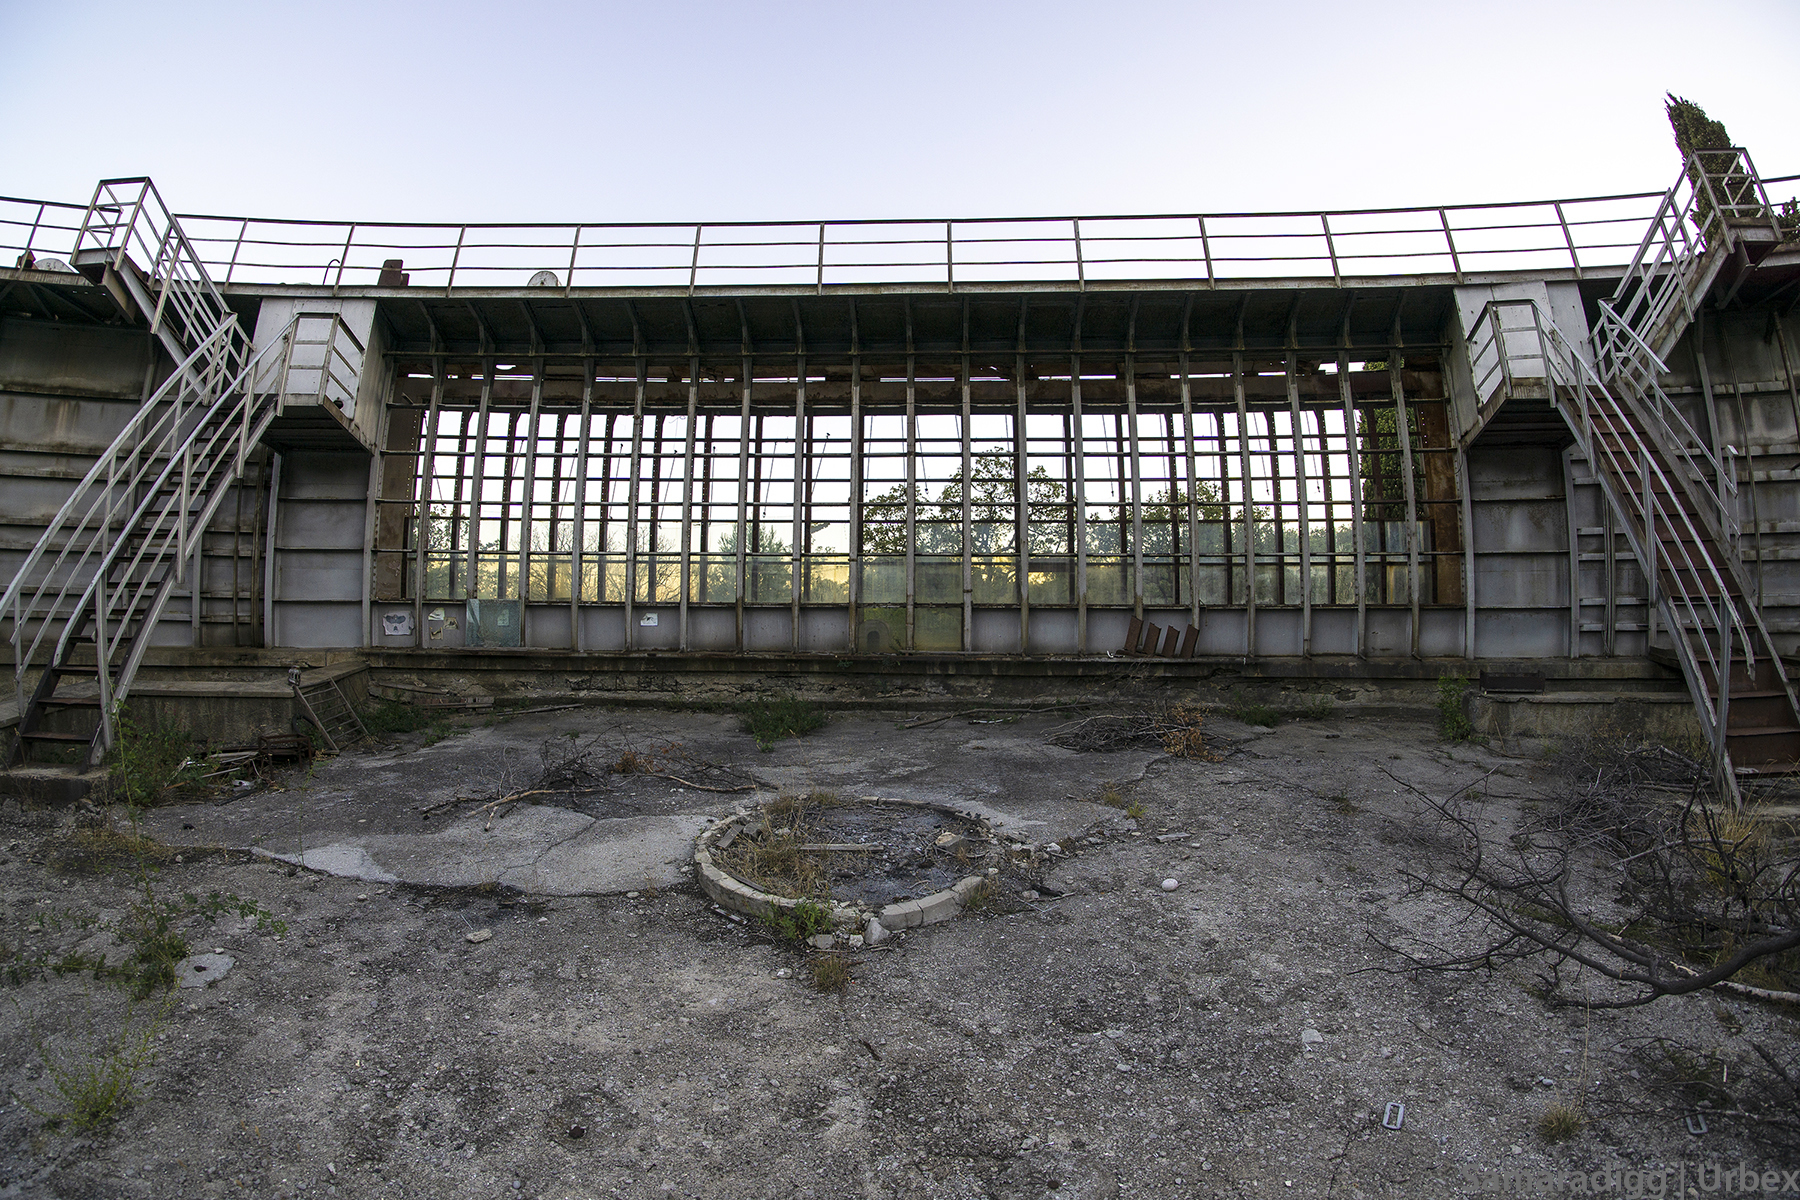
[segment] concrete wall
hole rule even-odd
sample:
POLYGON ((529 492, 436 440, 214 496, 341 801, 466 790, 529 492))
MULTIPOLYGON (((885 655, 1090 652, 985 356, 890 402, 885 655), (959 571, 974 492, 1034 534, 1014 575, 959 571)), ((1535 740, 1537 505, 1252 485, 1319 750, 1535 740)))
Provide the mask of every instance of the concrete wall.
POLYGON ((272 645, 305 648, 364 646, 365 581, 368 575, 364 550, 369 503, 369 455, 355 452, 290 452, 280 456, 275 521, 275 558, 270 598, 272 645))

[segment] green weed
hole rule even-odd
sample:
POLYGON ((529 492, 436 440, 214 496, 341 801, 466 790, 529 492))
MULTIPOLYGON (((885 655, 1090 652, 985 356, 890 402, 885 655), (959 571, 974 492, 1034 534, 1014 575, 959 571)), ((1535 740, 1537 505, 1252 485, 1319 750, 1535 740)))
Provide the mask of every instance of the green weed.
POLYGON ((801 940, 831 930, 830 911, 824 904, 811 900, 802 900, 791 908, 782 908, 764 922, 779 936, 793 940, 801 940))
POLYGON ((750 701, 741 706, 740 711, 745 731, 752 735, 761 751, 770 752, 777 741, 789 737, 798 738, 825 726, 828 718, 819 704, 789 696, 777 696, 769 699, 750 701))

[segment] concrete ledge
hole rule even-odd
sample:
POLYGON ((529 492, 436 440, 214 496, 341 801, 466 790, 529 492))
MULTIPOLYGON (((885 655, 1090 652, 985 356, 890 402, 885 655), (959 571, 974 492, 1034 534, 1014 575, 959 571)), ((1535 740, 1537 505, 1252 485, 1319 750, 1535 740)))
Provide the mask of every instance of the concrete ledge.
POLYGON ((1473 691, 1465 698, 1465 710, 1478 733, 1495 737, 1563 737, 1596 738, 1628 735, 1647 738, 1675 745, 1705 740, 1691 700, 1685 691, 1660 693, 1554 692, 1532 695, 1487 694, 1473 691))

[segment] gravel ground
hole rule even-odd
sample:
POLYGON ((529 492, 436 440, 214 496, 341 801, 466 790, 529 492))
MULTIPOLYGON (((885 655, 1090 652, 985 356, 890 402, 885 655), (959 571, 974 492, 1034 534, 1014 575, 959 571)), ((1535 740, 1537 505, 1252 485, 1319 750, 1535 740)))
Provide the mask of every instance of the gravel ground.
MULTIPOLYGON (((574 710, 342 757, 271 792, 155 810, 160 894, 230 892, 286 922, 281 935, 234 914, 184 929, 193 945, 234 960, 222 980, 133 1002, 118 984, 22 968, 69 954, 126 954, 106 930, 143 891, 127 864, 96 861, 77 812, 6 809, 0 820, 0 937, 17 971, 0 1006, 0 1197, 260 1197, 1437 1197, 1481 1194, 1479 1172, 1638 1170, 1717 1162, 1800 1168, 1800 1154, 1717 1112, 1703 1137, 1686 1132, 1689 1104, 1650 1063, 1643 1039, 1666 1036, 1751 1070, 1752 1043, 1792 1048, 1793 1013, 1737 998, 1699 995, 1630 1011, 1547 1009, 1524 971, 1451 976, 1408 973, 1372 939, 1470 937, 1448 901, 1406 896, 1396 870, 1429 862, 1438 844, 1409 785, 1438 796, 1488 774, 1488 814, 1504 829, 1551 786, 1539 749, 1443 745, 1424 720, 1342 718, 1289 723, 1270 733, 1221 722, 1218 763, 1139 752, 1079 755, 1047 745, 1052 720, 897 728, 898 717, 856 716, 763 755, 723 717, 574 710), (333 830, 432 828, 418 810, 524 773, 534 746, 560 737, 703 746, 720 779, 982 804, 1074 850, 1047 873, 1056 899, 1012 898, 856 955, 843 996, 813 991, 807 952, 713 909, 687 876, 578 897, 372 883, 273 864, 250 850, 292 832, 302 810, 333 830), (33 1112, 56 1104, 44 1061, 89 1061, 124 1029, 149 1035, 135 1099, 117 1120, 82 1134, 33 1112), (1545 1143, 1535 1123, 1555 1101, 1581 1104, 1588 1121, 1570 1142, 1545 1143), (1401 1129, 1381 1125, 1391 1101, 1406 1105, 1401 1129), (1095 803, 1108 789, 1142 816, 1095 803)), ((743 798, 637 777, 610 812, 726 814, 743 798)))

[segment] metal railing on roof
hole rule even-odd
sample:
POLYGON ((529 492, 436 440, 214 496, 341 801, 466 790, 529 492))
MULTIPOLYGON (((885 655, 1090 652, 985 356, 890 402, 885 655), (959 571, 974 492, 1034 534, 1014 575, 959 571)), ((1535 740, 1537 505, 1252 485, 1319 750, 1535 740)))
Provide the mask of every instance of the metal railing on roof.
MULTIPOLYGON (((280 219, 192 214, 178 216, 196 256, 220 283, 377 287, 386 261, 399 258, 415 288, 514 288, 536 283, 560 289, 632 286, 685 290, 766 285, 814 287, 906 283, 948 287, 999 282, 1090 283, 1133 280, 1192 280, 1204 286, 1256 279, 1339 281, 1396 276, 1440 276, 1459 280, 1498 272, 1611 270, 1627 266, 1658 214, 1666 193, 1647 192, 1559 200, 1311 212, 784 222, 451 224, 280 219)), ((0 196, 0 261, 68 257, 86 209, 81 205, 0 196)))

